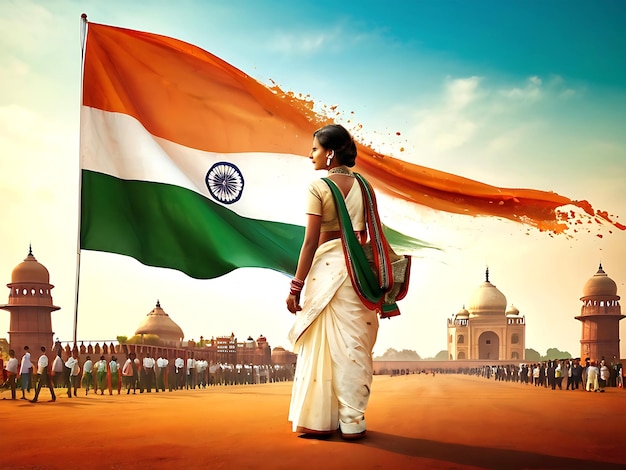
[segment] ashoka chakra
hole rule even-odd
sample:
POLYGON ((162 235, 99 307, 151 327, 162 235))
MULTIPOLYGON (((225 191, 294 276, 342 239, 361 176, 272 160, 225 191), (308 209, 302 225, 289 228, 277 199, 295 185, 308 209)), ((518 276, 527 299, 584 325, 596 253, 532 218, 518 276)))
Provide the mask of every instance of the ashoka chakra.
POLYGON ((206 184, 209 191, 213 198, 222 203, 227 204, 231 204, 237 202, 240 198, 243 192, 244 182, 243 176, 238 167, 231 163, 227 162, 220 162, 213 165, 206 175, 206 184))

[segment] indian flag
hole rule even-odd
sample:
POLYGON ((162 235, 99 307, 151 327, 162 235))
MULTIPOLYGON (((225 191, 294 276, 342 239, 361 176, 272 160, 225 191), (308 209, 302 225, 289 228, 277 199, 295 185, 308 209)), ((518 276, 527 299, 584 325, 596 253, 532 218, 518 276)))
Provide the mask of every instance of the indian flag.
MULTIPOLYGON (((195 278, 214 278, 241 267, 263 267, 293 275, 304 233, 304 199, 308 182, 315 177, 308 155, 314 130, 331 121, 313 111, 311 102, 262 84, 209 52, 178 40, 154 34, 89 23, 84 53, 80 156, 81 172, 81 205, 80 248, 128 255, 147 265, 173 268, 195 278)), ((550 192, 498 188, 382 155, 360 143, 356 170, 371 181, 376 190, 391 197, 447 211, 475 215, 494 215, 561 232, 556 208, 575 202, 550 192)), ((397 247, 416 248, 425 244, 390 230, 389 241, 397 247)))

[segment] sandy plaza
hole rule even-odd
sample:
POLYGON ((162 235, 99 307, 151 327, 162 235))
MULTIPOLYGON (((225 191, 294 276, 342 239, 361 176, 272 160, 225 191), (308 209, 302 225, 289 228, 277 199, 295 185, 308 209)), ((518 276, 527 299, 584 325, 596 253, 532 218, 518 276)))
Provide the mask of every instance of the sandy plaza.
POLYGON ((623 444, 626 394, 623 389, 607 388, 604 393, 552 389, 465 375, 413 374, 402 376, 375 376, 371 401, 367 411, 368 433, 364 440, 353 442, 343 441, 339 435, 326 439, 309 439, 292 432, 287 417, 292 382, 251 385, 222 386, 191 390, 132 395, 83 395, 80 388, 78 397, 68 398, 60 388, 56 402, 48 402, 49 392, 44 389, 37 405, 22 400, 10 401, 10 392, 5 390, 1 393, 0 415, 4 424, 0 468, 7 469, 160 469, 183 468, 240 469, 347 468, 380 469, 392 468, 453 469, 613 469, 626 468, 623 444))

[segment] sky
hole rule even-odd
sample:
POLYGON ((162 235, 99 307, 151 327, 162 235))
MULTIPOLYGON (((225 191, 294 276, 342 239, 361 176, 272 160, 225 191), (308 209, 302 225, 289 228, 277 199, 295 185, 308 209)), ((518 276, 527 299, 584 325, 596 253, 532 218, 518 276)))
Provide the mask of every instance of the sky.
MULTIPOLYGON (((189 339, 235 334, 240 339, 265 335, 272 347, 292 348, 286 338, 293 319, 284 306, 290 283, 284 275, 263 269, 240 269, 217 279, 196 280, 176 271, 145 266, 126 256, 77 250, 79 193, 80 14, 87 13, 89 21, 172 36, 208 50, 261 82, 307 96, 320 105, 338 106, 340 123, 362 126, 361 135, 392 156, 494 185, 552 191, 575 200, 586 200, 624 225, 626 218, 626 45, 626 4, 620 1, 387 1, 184 1, 0 1, 0 216, 3 226, 0 248, 0 283, 9 284, 13 268, 27 256, 30 244, 36 259, 49 269, 54 304, 62 308, 51 315, 56 338, 72 341, 77 296, 77 339, 87 341, 113 340, 119 335, 130 336, 158 301, 189 339)), ((443 247, 441 251, 427 250, 414 258, 410 293, 400 304, 401 316, 382 321, 374 353, 379 356, 389 348, 413 350, 428 358, 446 348, 446 320, 468 303, 490 269, 490 280, 526 318, 526 346, 544 354, 552 346, 579 356, 582 324, 574 318, 580 312, 583 287, 601 264, 618 286, 618 296, 626 293, 626 231, 590 220, 558 236, 517 223, 494 218, 453 215, 421 207, 396 205, 385 209, 403 219, 410 234, 443 247)), ((620 322, 621 356, 626 358, 626 321, 620 322)), ((9 330, 9 312, 1 311, 0 338, 9 330)))

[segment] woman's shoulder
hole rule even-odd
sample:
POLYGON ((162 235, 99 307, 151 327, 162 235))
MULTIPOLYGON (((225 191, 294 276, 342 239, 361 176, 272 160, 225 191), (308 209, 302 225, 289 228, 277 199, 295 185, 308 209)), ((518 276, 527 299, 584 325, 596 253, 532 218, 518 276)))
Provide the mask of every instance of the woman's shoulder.
POLYGON ((319 178, 314 180, 309 183, 309 192, 316 195, 321 196, 325 194, 330 194, 330 189, 328 185, 322 178, 319 178))
POLYGON ((328 188, 328 184, 322 178, 318 178, 313 180, 309 183, 309 187, 312 188, 328 188))

